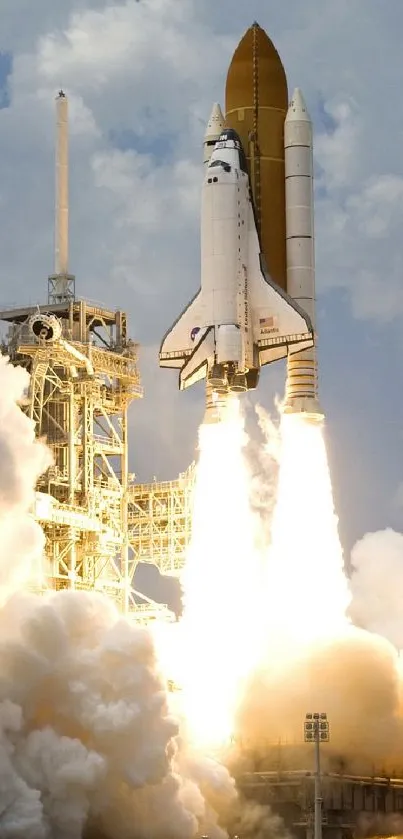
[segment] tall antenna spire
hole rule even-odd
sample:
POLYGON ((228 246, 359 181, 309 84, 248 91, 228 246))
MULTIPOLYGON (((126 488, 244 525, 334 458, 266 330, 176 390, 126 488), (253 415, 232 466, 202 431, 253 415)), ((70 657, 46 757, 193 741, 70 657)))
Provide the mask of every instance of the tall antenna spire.
POLYGON ((68 217, 69 213, 68 202, 68 99, 61 89, 56 99, 56 161, 55 231, 55 273, 49 277, 48 286, 48 303, 61 303, 75 298, 75 276, 68 274, 68 217))
POLYGON ((55 275, 66 275, 68 271, 68 99, 61 89, 56 100, 57 118, 56 159, 56 207, 55 230, 55 275))

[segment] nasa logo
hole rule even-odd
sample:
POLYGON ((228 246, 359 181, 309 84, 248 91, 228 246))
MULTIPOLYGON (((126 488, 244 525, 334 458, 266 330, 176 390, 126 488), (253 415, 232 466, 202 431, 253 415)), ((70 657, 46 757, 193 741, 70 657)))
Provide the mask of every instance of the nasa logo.
POLYGON ((199 327, 194 327, 191 332, 190 335, 192 342, 194 341, 200 329, 199 327))

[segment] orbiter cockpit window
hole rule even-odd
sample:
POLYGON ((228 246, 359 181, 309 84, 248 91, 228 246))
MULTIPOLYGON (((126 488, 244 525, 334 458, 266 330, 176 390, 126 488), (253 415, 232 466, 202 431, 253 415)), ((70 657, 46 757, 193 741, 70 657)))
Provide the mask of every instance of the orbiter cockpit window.
POLYGON ((209 167, 210 169, 214 167, 220 166, 223 168, 225 172, 230 172, 231 170, 231 166, 227 162, 219 160, 216 160, 211 163, 209 167))

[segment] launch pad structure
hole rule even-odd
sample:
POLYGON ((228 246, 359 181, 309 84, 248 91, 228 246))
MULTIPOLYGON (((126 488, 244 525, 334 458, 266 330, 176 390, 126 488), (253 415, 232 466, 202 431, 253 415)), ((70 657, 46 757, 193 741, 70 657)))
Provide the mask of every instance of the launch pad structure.
MULTIPOLYGON (((321 782, 322 802, 322 839, 369 839, 373 837, 388 837, 400 834, 403 815, 403 778, 394 778, 356 775, 324 771, 321 782)), ((263 805, 269 805, 273 813, 280 816, 291 835, 297 839, 314 839, 315 780, 313 770, 290 770, 279 768, 275 771, 250 772, 237 778, 237 785, 245 798, 263 805)))
POLYGON ((114 311, 75 296, 75 277, 68 272, 68 100, 61 90, 57 99, 55 251, 55 272, 48 279, 48 301, 41 305, 0 310, 0 321, 8 328, 0 350, 15 364, 26 368, 30 374, 29 390, 22 408, 33 422, 36 436, 45 440, 52 453, 53 463, 37 482, 33 514, 45 532, 45 572, 42 580, 35 583, 36 590, 76 589, 101 592, 112 599, 122 614, 145 622, 157 618, 171 620, 175 617, 164 604, 157 603, 135 588, 135 575, 139 562, 154 564, 162 574, 179 577, 190 534, 193 467, 175 481, 138 485, 129 469, 128 411, 132 402, 143 396, 138 367, 138 345, 128 336, 127 315, 121 310, 114 311))
POLYGON ((53 464, 38 481, 34 514, 46 533, 46 575, 43 581, 44 588, 68 588, 102 592, 112 598, 121 612, 146 621, 156 617, 173 619, 167 608, 136 591, 134 579, 138 562, 153 563, 164 575, 179 576, 190 535, 192 468, 176 481, 143 485, 135 484, 128 463, 128 410, 131 403, 142 396, 137 360, 138 347, 127 335, 127 320, 125 312, 108 310, 70 296, 60 302, 54 293, 54 279, 49 279, 49 303, 41 306, 0 311, 0 320, 9 326, 2 350, 14 364, 25 367, 30 372, 30 385, 24 410, 34 422, 37 436, 45 439, 53 454, 53 464))

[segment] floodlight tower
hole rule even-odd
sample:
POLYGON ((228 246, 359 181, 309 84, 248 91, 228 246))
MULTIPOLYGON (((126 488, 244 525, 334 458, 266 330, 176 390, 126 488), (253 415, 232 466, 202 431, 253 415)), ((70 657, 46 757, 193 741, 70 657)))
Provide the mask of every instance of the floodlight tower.
POLYGON ((305 742, 313 742, 315 747, 315 768, 314 772, 315 784, 314 828, 314 839, 322 839, 322 807, 321 784, 320 749, 320 744, 324 742, 329 742, 329 725, 326 713, 307 713, 304 725, 304 738, 305 742))

